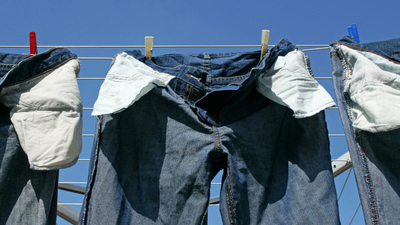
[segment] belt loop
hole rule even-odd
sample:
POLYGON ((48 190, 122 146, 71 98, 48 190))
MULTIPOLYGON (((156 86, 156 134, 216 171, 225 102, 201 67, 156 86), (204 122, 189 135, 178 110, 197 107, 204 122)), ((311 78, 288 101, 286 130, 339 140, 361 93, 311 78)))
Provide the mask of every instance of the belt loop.
POLYGON ((207 72, 208 73, 206 79, 205 83, 207 83, 204 85, 209 86, 210 90, 212 90, 212 85, 211 68, 211 64, 210 59, 211 59, 209 54, 208 52, 204 52, 203 54, 204 56, 203 60, 204 66, 204 68, 207 72))

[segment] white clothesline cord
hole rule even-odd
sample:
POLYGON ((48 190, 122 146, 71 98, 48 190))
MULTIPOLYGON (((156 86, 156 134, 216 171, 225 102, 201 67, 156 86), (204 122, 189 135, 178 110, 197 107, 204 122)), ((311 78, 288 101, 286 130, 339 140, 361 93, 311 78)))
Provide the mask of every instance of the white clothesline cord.
MULTIPOLYGON (((93 110, 93 107, 84 107, 83 110, 93 110)), ((329 109, 338 109, 338 107, 328 107, 330 108, 326 108, 329 109)))
MULTIPOLYGON (((92 78, 88 77, 78 77, 77 80, 105 80, 105 78, 97 77, 92 78)), ((319 79, 323 80, 326 79, 332 79, 332 77, 313 77, 318 80, 319 79)))
MULTIPOLYGON (((330 134, 327 136, 334 137, 343 137, 346 135, 344 134, 330 134)), ((82 134, 83 137, 94 137, 94 134, 82 134)))
POLYGON ((84 204, 80 203, 57 203, 58 206, 81 206, 84 204))
MULTIPOLYGON (((254 48, 259 48, 262 46, 260 45, 153 45, 153 48, 254 48)), ((42 46, 37 46, 37 48, 56 48, 54 47, 63 48, 145 48, 145 46, 143 45, 40 45, 42 46)), ((321 45, 316 44, 312 45, 296 45, 296 47, 310 47, 314 48, 317 47, 326 49, 330 46, 328 45, 321 45)), ((28 45, 6 45, 4 46, 0 46, 0 48, 30 48, 30 46, 28 45)), ((269 48, 275 47, 277 45, 268 45, 269 48)))
POLYGON ((60 184, 80 184, 87 185, 87 182, 57 182, 60 184))

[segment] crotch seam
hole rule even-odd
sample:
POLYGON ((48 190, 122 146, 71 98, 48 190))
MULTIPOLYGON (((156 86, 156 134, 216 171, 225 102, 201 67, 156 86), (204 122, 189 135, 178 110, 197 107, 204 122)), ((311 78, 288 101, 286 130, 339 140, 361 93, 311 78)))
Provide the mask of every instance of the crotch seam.
POLYGON ((220 135, 218 129, 218 127, 217 129, 214 125, 213 127, 214 133, 215 145, 215 149, 219 152, 223 151, 222 150, 220 139, 220 135))

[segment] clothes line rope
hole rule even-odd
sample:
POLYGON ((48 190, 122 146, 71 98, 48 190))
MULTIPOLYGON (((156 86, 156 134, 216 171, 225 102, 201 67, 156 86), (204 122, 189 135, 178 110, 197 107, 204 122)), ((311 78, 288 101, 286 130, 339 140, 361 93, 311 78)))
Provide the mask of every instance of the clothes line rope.
MULTIPOLYGON (((255 47, 259 48, 262 45, 153 45, 153 48, 229 48, 242 47, 246 48, 255 47)), ((45 45, 41 46, 37 46, 37 48, 53 48, 57 47, 66 48, 145 48, 145 46, 143 45, 70 45, 72 46, 64 45, 59 46, 55 45, 45 45)), ((28 48, 31 46, 25 45, 7 45, 3 46, 0 46, 0 48, 28 48)), ((329 47, 329 45, 322 45, 317 44, 313 45, 296 45, 296 47, 329 47)), ((275 47, 277 45, 268 45, 269 48, 275 47)))
MULTIPOLYGON (((84 107, 83 110, 93 110, 93 108, 88 107, 84 107)), ((338 109, 337 105, 336 107, 330 107, 326 109, 338 109)))
MULTIPOLYGON (((344 134, 328 134, 328 136, 333 137, 341 137, 346 135, 344 134)), ((83 137, 94 137, 95 134, 82 134, 83 137)))
MULTIPOLYGON (((93 78, 87 77, 78 77, 77 80, 103 80, 106 78, 102 77, 97 77, 93 78)), ((313 77, 318 80, 319 79, 332 79, 332 77, 313 77)))

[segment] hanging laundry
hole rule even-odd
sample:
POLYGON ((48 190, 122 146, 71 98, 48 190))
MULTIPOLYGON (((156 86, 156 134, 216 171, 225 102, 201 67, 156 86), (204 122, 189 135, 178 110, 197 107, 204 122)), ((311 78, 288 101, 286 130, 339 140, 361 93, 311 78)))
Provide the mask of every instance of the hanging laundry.
POLYGON ((348 144, 363 209, 366 224, 393 224, 400 221, 399 209, 400 205, 400 168, 398 164, 400 157, 400 116, 399 112, 400 104, 400 39, 360 44, 349 36, 345 36, 339 41, 332 44, 330 48, 332 62, 334 87, 341 117, 348 144))
POLYGON ((0 224, 56 224, 58 169, 70 167, 76 163, 82 147, 82 104, 76 79, 80 66, 76 56, 66 49, 56 48, 34 56, 0 53, 0 176, 0 224))
MULTIPOLYGON (((264 97, 266 87, 260 88, 259 79, 276 76, 268 71, 279 57, 285 57, 287 68, 300 66, 299 71, 285 72, 285 76, 294 77, 293 86, 304 85, 305 89, 296 89, 294 95, 310 97, 312 104, 322 90, 316 86, 308 68, 308 61, 288 40, 284 39, 260 61, 260 51, 228 54, 205 54, 193 55, 173 54, 154 56, 150 59, 137 50, 118 53, 101 88, 94 110, 98 118, 89 174, 88 186, 80 217, 80 224, 202 224, 206 218, 211 180, 221 170, 225 171, 222 182, 220 208, 224 224, 322 224, 339 224, 336 194, 332 172, 328 135, 323 108, 333 105, 332 99, 325 95, 324 103, 297 118, 292 116, 297 114, 289 107, 293 104, 278 92, 277 96, 283 99, 284 105, 264 97)), ((272 94, 279 87, 273 86, 272 94)))

